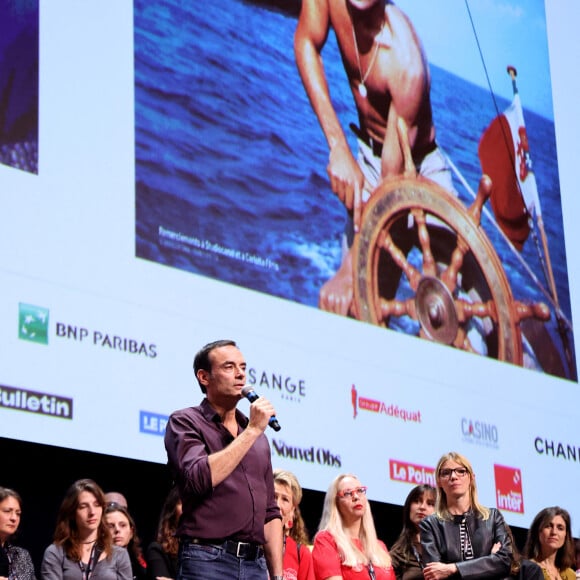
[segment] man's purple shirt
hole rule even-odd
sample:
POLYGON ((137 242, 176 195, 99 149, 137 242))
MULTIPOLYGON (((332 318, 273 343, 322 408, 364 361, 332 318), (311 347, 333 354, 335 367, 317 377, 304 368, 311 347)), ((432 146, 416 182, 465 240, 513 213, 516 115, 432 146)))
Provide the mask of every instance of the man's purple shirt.
MULTIPOLYGON (((212 488, 208 456, 227 447, 234 439, 206 398, 199 406, 182 409, 171 414, 165 433, 165 444, 170 468, 179 488, 183 506, 183 513, 177 531, 177 536, 213 541, 233 539, 264 544, 264 524, 275 518, 280 518, 280 513, 275 500, 270 448, 267 438, 262 433, 235 469, 223 482, 212 488)), ((248 418, 236 408, 236 419, 240 433, 248 425, 248 418)))

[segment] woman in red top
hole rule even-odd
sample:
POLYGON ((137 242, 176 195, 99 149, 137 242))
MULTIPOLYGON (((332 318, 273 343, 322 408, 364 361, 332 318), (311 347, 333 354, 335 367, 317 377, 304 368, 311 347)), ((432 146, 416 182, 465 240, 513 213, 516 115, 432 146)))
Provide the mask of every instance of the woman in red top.
POLYGON ((316 580, 395 580, 395 575, 385 543, 377 539, 373 519, 366 495, 366 488, 353 474, 344 474, 338 476, 331 484, 325 497, 322 517, 314 543, 313 556, 316 580))
POLYGON ((305 524, 301 515, 299 505, 302 498, 302 489, 295 475, 287 470, 274 469, 274 477, 275 497, 281 513, 284 532, 284 545, 283 568, 285 580, 315 580, 312 562, 312 557, 309 546, 309 539, 305 524))

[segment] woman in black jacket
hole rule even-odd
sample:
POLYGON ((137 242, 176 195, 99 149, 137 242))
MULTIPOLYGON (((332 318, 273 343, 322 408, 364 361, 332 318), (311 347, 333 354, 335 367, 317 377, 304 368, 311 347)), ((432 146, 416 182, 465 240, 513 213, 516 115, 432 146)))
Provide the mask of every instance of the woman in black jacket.
POLYGON ((435 513, 420 522, 420 538, 423 551, 424 576, 425 580, 439 580, 453 576, 468 580, 472 578, 485 579, 502 579, 509 576, 512 559, 512 542, 502 515, 497 509, 484 507, 478 501, 474 472, 468 460, 459 453, 451 452, 442 456, 436 467, 436 478, 438 494, 435 513))

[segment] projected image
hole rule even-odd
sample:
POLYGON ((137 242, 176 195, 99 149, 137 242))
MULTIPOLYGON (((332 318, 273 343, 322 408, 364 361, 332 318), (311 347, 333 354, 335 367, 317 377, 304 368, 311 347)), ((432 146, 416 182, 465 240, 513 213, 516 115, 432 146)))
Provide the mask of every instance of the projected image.
POLYGON ((500 25, 492 8, 469 11, 469 1, 460 10, 409 2, 374 4, 372 24, 346 2, 333 3, 332 21, 338 28, 322 43, 327 28, 303 26, 296 61, 294 39, 301 2, 247 2, 231 0, 199 9, 170 0, 154 3, 135 0, 136 253, 138 257, 454 347, 574 380, 576 375, 543 3, 538 1, 523 8, 503 2, 500 25), (319 104, 308 49, 320 50, 331 103, 319 104), (406 85, 409 62, 419 70, 417 82, 406 85), (328 153, 337 133, 344 142, 341 152, 328 153))
POLYGON ((33 173, 38 173, 38 116, 39 104, 38 88, 39 38, 39 9, 38 0, 29 0, 21 2, 0 2, 0 163, 33 173))

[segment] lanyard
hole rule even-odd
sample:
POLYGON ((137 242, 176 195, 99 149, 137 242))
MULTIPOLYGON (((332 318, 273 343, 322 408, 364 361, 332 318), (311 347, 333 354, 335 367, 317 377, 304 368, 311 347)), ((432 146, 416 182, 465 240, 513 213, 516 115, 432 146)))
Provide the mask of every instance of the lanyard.
POLYGON ((421 569, 425 567, 424 566, 422 560, 422 559, 416 546, 412 544, 411 548, 413 552, 414 556, 418 563, 421 569))
POLYGON ((12 564, 12 560, 10 554, 10 547, 7 542, 4 546, 0 546, 0 576, 4 576, 9 577, 11 572, 12 564))
POLYGON ((82 561, 79 561, 79 566, 81 570, 83 580, 89 580, 100 557, 101 551, 95 543, 92 548, 89 560, 86 566, 82 561))

